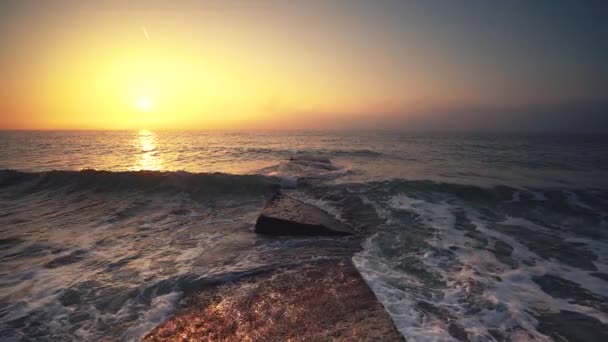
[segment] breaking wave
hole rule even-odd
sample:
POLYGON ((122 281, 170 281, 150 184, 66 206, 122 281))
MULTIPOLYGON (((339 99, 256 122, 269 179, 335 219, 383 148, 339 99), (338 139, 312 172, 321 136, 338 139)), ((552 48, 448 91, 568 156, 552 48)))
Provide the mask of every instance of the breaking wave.
POLYGON ((171 172, 149 171, 126 171, 118 172, 91 170, 73 171, 54 171, 31 173, 9 170, 2 170, 0 174, 0 188, 15 187, 26 193, 53 190, 68 192, 79 191, 106 192, 142 191, 170 193, 187 193, 195 195, 206 195, 217 196, 247 193, 263 193, 277 187, 278 182, 277 178, 260 175, 234 175, 219 173, 193 173, 182 171, 171 172))
POLYGON ((255 175, 235 175, 216 173, 163 172, 55 171, 32 173, 7 170, 0 171, 0 258, 3 264, 0 280, 0 333, 4 336, 50 337, 65 340, 92 340, 104 337, 135 341, 179 307, 180 299, 196 289, 298 262, 347 256, 359 247, 361 240, 336 238, 268 239, 252 234, 254 222, 269 196, 280 186, 291 188, 294 196, 320 207, 354 227, 363 237, 363 248, 352 260, 406 339, 420 341, 470 340, 534 340, 603 338, 608 324, 608 192, 598 189, 501 186, 487 187, 431 181, 395 180, 342 183, 331 181, 358 170, 316 154, 295 154, 255 175))

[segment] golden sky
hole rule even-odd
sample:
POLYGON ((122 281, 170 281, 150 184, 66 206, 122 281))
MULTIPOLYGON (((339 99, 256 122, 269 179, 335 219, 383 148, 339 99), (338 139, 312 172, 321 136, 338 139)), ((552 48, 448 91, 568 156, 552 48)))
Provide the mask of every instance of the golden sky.
MULTIPOLYGON (((564 47, 553 41, 552 23, 536 26, 534 17, 524 17, 524 28, 511 26, 512 18, 496 18, 494 22, 470 23, 471 9, 461 13, 450 4, 439 9, 432 5, 383 2, 377 6, 358 1, 254 2, 176 1, 6 1, 0 7, 0 41, 2 45, 0 64, 0 128, 35 129, 158 129, 334 128, 373 125, 378 121, 396 119, 403 123, 434 113, 464 108, 521 106, 601 98, 601 74, 582 63, 586 52, 540 63, 542 56, 564 47), (499 28, 488 36, 482 33, 486 26, 499 28), (536 41, 526 42, 531 32, 536 34, 536 41)), ((596 59, 595 50, 587 53, 596 59)))

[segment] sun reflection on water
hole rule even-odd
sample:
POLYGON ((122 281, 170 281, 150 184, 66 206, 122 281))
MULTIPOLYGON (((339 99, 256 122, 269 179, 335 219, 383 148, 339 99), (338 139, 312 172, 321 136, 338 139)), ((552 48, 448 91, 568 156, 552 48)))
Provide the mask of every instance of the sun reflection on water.
POLYGON ((154 132, 147 130, 140 130, 137 134, 135 140, 136 140, 134 145, 140 147, 140 152, 139 165, 134 167, 134 169, 139 170, 162 170, 162 160, 160 156, 160 153, 157 149, 157 145, 156 136, 154 132))

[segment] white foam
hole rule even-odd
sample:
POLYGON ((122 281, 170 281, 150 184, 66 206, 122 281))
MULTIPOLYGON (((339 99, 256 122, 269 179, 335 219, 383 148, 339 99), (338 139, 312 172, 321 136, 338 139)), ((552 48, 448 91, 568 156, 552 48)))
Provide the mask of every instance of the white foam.
POLYGON ((140 317, 137 322, 123 333, 120 339, 130 341, 137 341, 141 340, 143 336, 155 327, 166 320, 166 319, 174 310, 178 302, 182 296, 182 292, 172 292, 165 295, 159 296, 153 299, 152 300, 150 307, 147 311, 140 313, 140 317))
MULTIPOLYGON (((532 281, 532 276, 541 276, 547 274, 551 274, 578 284, 583 288, 599 295, 608 296, 608 289, 603 281, 590 275, 588 271, 562 264, 554 260, 546 260, 537 255, 514 238, 486 228, 484 223, 478 221, 477 226, 479 231, 490 237, 506 242, 513 247, 512 258, 520 261, 525 260, 532 262, 532 267, 521 263, 516 270, 507 270, 498 274, 502 280, 486 291, 490 295, 494 294, 498 298, 512 307, 516 307, 518 312, 533 311, 537 308, 543 308, 556 312, 560 310, 570 310, 594 317, 604 322, 608 316, 594 309, 570 303, 565 299, 554 298, 544 292, 537 284, 532 281)), ((521 218, 507 217, 502 223, 520 225, 536 231, 553 232, 549 229, 521 218)), ((605 243, 578 238, 569 241, 584 242, 595 247, 591 249, 598 252, 605 249, 605 243)), ((535 322, 533 318, 527 317, 528 322, 535 322)), ((601 263, 602 269, 606 263, 601 263)), ((479 216, 475 219, 479 221, 479 216)))
POLYGON ((588 205, 581 200, 576 194, 570 191, 565 190, 562 192, 566 195, 567 201, 572 207, 578 207, 586 209, 593 210, 593 208, 588 205))
POLYGON ((412 211, 419 215, 425 224, 433 228, 444 231, 454 226, 455 218, 452 212, 453 206, 442 199, 435 202, 430 202, 410 197, 404 194, 400 194, 392 197, 388 202, 389 206, 394 209, 412 211))
POLYGON ((506 203, 513 203, 520 202, 521 200, 521 192, 516 190, 516 191, 513 192, 511 200, 506 203))
MULTIPOLYGON (((364 250, 353 257, 355 265, 389 313, 401 333, 407 340, 420 341, 444 341, 454 339, 449 335, 447 322, 430 318, 419 311, 416 305, 421 300, 427 301, 451 315, 456 323, 463 327, 471 340, 492 340, 489 329, 497 329, 514 341, 524 341, 533 338, 540 341, 552 340, 537 330, 538 323, 533 313, 543 311, 558 312, 562 310, 574 311, 596 318, 602 322, 606 322, 608 315, 594 308, 573 303, 566 299, 554 298, 543 291, 533 278, 548 273, 577 283, 587 290, 606 297, 608 291, 604 281, 590 275, 587 271, 564 265, 555 260, 545 260, 511 236, 489 228, 484 216, 473 209, 461 206, 443 196, 436 196, 430 201, 399 194, 388 199, 385 207, 376 202, 377 209, 398 225, 390 210, 406 210, 417 214, 424 225, 434 229, 434 235, 426 242, 437 248, 459 247, 452 252, 461 267, 451 268, 446 266, 448 256, 431 250, 422 251, 416 258, 423 263, 428 271, 441 275, 447 284, 447 288, 424 289, 434 294, 432 298, 421 297, 416 289, 426 287, 407 274, 394 269, 383 257, 375 234, 364 243, 364 250), (491 247, 498 239, 513 247, 511 258, 519 263, 517 270, 499 261, 492 252, 476 247, 475 241, 463 231, 454 228, 455 218, 453 211, 462 209, 480 234, 484 235, 491 247), (482 309, 470 311, 468 305, 478 305, 482 309)), ((508 216, 501 224, 522 226, 528 229, 565 238, 553 230, 520 217, 508 216)), ((598 256, 599 269, 604 270, 607 246, 602 242, 595 242, 580 238, 570 241, 585 242, 598 256)))
POLYGON ((387 279, 399 279, 413 287, 422 285, 414 278, 406 277, 401 273, 395 271, 381 259, 376 257, 372 251, 374 247, 371 242, 374 238, 373 236, 364 243, 364 250, 356 254, 353 258, 353 263, 389 314, 399 332, 408 340, 415 341, 449 341, 453 339, 445 329, 433 328, 431 324, 425 324, 423 314, 416 309, 417 300, 414 293, 391 286, 387 279))
POLYGON ((321 199, 313 198, 306 196, 301 193, 295 191, 293 192, 289 192, 289 195, 303 202, 322 209, 331 215, 335 218, 340 221, 344 221, 341 210, 335 206, 331 204, 331 202, 321 199))
POLYGON ((374 210, 378 217, 384 220, 389 224, 391 224, 392 215, 391 215, 389 210, 384 208, 377 203, 373 201, 371 201, 368 197, 364 195, 359 196, 363 203, 371 206, 374 210))

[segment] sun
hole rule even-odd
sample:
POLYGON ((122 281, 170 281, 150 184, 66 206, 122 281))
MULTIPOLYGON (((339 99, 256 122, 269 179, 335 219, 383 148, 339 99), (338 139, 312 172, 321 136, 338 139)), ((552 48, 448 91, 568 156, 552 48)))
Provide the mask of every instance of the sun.
POLYGON ((140 111, 144 112, 148 112, 152 110, 154 104, 152 100, 148 97, 140 97, 136 100, 135 105, 140 111))

